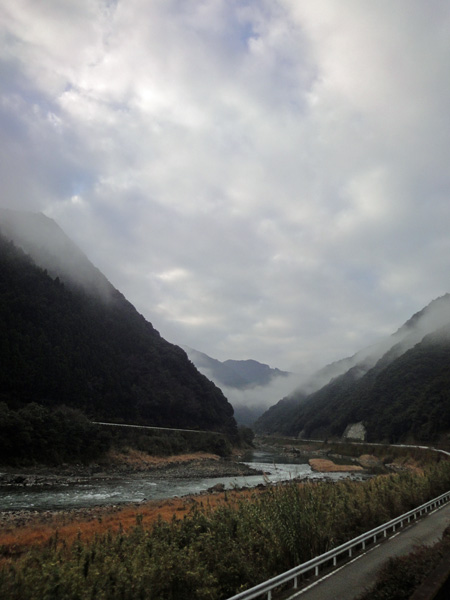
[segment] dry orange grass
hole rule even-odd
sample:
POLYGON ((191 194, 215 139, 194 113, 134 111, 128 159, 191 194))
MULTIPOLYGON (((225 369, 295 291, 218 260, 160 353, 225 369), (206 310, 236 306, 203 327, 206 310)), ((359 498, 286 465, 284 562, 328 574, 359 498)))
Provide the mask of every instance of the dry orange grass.
POLYGON ((351 472, 360 471, 364 469, 359 465, 337 465, 332 461, 328 459, 318 458, 313 458, 309 460, 310 467, 315 471, 320 472, 351 472))
POLYGON ((359 456, 358 460, 359 464, 365 468, 369 468, 378 467, 382 465, 382 461, 377 457, 373 455, 369 454, 364 454, 360 456, 359 456))
POLYGON ((188 454, 182 454, 164 457, 149 455, 144 452, 129 448, 124 452, 120 452, 116 450, 109 451, 104 462, 108 464, 116 464, 133 466, 142 469, 154 467, 166 466, 174 463, 178 464, 191 462, 197 460, 210 459, 215 460, 219 460, 220 456, 210 453, 201 452, 188 454))
MULTIPOLYGON (((138 515, 143 525, 150 525, 159 518, 168 521, 174 517, 181 518, 189 512, 195 504, 214 508, 226 502, 237 502, 238 497, 245 497, 246 492, 233 491, 220 494, 214 494, 173 499, 149 501, 141 505, 127 505, 122 508, 112 507, 97 507, 80 516, 77 512, 65 511, 44 520, 39 515, 23 524, 10 523, 2 526, 0 530, 0 549, 3 556, 16 556, 33 546, 45 545, 58 531, 58 537, 69 544, 81 534, 83 539, 89 539, 108 530, 116 531, 121 527, 125 530, 135 526, 138 515)), ((153 456, 133 449, 128 449, 124 452, 110 451, 106 458, 106 464, 126 464, 140 470, 152 469, 173 464, 187 463, 203 459, 219 460, 218 455, 202 452, 164 457, 153 456)))
POLYGON ((138 506, 134 505, 111 509, 110 507, 98 508, 85 517, 75 516, 68 512, 53 516, 51 520, 44 522, 38 516, 32 521, 20 526, 14 525, 7 526, 0 530, 0 546, 3 556, 3 560, 16 557, 32 547, 48 544, 50 539, 57 533, 60 540, 64 540, 68 544, 72 543, 80 534, 83 540, 91 539, 97 534, 103 534, 109 530, 118 531, 120 527, 125 531, 135 526, 138 517, 144 527, 149 526, 159 519, 169 521, 174 517, 180 519, 189 513, 194 507, 213 510, 225 504, 229 506, 235 506, 242 500, 249 500, 256 490, 233 490, 226 492, 172 499, 150 501, 138 506))

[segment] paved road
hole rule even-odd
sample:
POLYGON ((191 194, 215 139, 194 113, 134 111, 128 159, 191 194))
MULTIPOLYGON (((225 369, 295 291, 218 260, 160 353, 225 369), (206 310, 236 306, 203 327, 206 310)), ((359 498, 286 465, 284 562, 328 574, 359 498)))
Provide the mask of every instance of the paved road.
POLYGON ((353 600, 373 584, 378 571, 383 564, 388 558, 408 554, 416 545, 430 545, 440 540, 444 529, 450 525, 450 504, 448 504, 427 515, 420 520, 399 531, 392 537, 369 549, 367 553, 359 556, 308 587, 290 596, 289 600, 297 599, 302 600, 353 600))

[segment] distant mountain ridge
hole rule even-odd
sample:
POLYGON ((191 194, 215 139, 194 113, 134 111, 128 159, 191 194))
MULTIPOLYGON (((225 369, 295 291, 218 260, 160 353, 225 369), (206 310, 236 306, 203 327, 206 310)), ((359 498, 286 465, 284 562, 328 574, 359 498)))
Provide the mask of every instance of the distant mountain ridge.
POLYGON ((450 432, 450 294, 445 294, 415 314, 391 336, 349 358, 329 366, 323 370, 321 384, 304 389, 298 389, 268 410, 254 425, 259 432, 276 433, 305 437, 317 437, 342 436, 348 426, 361 422, 366 429, 368 441, 382 441, 397 442, 407 440, 430 441, 439 439, 450 432), (327 371, 335 373, 333 377, 326 378, 327 371))
POLYGON ((199 370, 221 388, 233 406, 236 420, 241 425, 252 426, 258 417, 265 411, 268 404, 266 398, 268 394, 272 394, 270 400, 276 397, 277 389, 281 388, 285 390, 292 388, 292 382, 293 374, 251 359, 243 360, 237 360, 229 359, 222 362, 190 347, 184 346, 185 350, 192 361, 199 370))
POLYGON ((182 349, 166 341, 87 258, 53 221, 40 214, 0 210, 0 400, 14 410, 34 401, 50 407, 64 404, 82 410, 89 418, 193 429, 209 429, 235 435, 237 430, 232 407, 219 389, 196 369, 182 349))
POLYGON ((227 359, 223 364, 228 367, 229 367, 235 372, 241 375, 244 380, 247 381, 249 386, 259 385, 260 386, 269 384, 274 378, 281 377, 285 377, 290 375, 290 373, 270 366, 252 359, 240 360, 227 359))
POLYGON ((288 376, 291 374, 276 368, 272 368, 268 365, 252 359, 242 360, 238 360, 228 359, 223 362, 211 357, 204 353, 186 346, 183 346, 189 357, 199 370, 210 377, 216 384, 241 389, 268 385, 274 378, 288 376))

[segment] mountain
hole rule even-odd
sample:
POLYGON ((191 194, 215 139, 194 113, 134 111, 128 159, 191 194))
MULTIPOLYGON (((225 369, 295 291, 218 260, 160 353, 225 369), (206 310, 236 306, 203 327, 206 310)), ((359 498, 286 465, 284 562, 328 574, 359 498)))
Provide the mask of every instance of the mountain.
POLYGON ((298 389, 262 415, 255 425, 256 431, 307 437, 342 437, 351 425, 362 424, 368 441, 398 442, 407 440, 424 441, 436 441, 450 432, 450 295, 446 294, 415 314, 394 334, 380 343, 334 365, 330 365, 329 369, 337 371, 344 367, 343 371, 312 391, 298 389))
POLYGON ((267 385, 275 378, 280 377, 286 377, 290 375, 289 373, 251 359, 245 360, 235 360, 229 359, 222 362, 194 349, 184 346, 185 350, 192 361, 200 371, 205 372, 216 384, 241 389, 267 385))
POLYGON ((43 215, 2 210, 0 214, 0 402, 15 410, 34 402, 47 407, 66 406, 79 409, 90 418, 180 428, 213 430, 235 435, 237 430, 232 407, 219 388, 197 370, 182 349, 166 341, 102 274, 52 220, 43 215))
POLYGON ((234 387, 240 389, 247 387, 250 382, 242 376, 235 370, 219 360, 212 358, 206 354, 186 346, 182 346, 190 359, 199 370, 219 386, 234 387))
POLYGON ((248 387, 261 386, 267 385, 273 381, 273 379, 280 377, 286 377, 291 374, 277 368, 273 368, 266 364, 261 363, 255 360, 250 359, 244 360, 236 360, 228 359, 222 364, 231 369, 237 374, 241 376, 244 380, 248 382, 248 387))
POLYGON ((55 221, 40 213, 23 212, 0 208, 0 230, 6 238, 13 240, 15 244, 32 257, 34 263, 47 271, 52 278, 58 277, 72 287, 80 288, 92 296, 99 296, 106 299, 111 295, 117 294, 117 291, 107 279, 89 260, 86 256, 64 232, 55 221))
POLYGON ((229 359, 222 362, 192 348, 185 346, 184 348, 191 360, 199 370, 221 388, 233 406, 236 421, 243 425, 251 426, 266 409, 268 405, 268 399, 271 403, 280 391, 292 389, 293 374, 250 359, 246 360, 235 360, 229 359))

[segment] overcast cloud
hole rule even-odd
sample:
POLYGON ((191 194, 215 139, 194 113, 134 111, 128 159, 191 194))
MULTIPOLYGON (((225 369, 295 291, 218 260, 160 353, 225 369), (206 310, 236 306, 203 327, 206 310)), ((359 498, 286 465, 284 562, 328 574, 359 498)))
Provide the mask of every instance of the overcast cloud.
POLYGON ((16 0, 0 4, 0 177, 2 206, 43 212, 54 219, 104 273, 169 341, 190 346, 221 360, 252 358, 279 368, 303 372, 351 354, 395 331, 406 319, 436 297, 449 291, 450 157, 450 5, 440 0, 310 0, 16 0))

